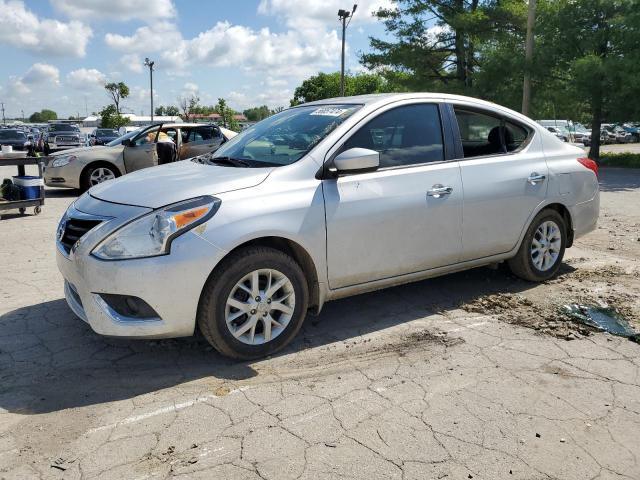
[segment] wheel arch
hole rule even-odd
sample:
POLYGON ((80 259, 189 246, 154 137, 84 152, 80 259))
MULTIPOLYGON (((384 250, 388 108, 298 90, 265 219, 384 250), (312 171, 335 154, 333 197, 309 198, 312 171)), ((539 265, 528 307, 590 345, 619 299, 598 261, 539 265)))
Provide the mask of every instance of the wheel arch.
POLYGON ((544 210, 554 210, 560 214, 566 222, 567 230, 567 241, 566 248, 570 248, 572 246, 574 238, 573 221, 571 214, 566 205, 556 201, 550 201, 552 202, 540 204, 535 211, 534 210, 528 219, 520 235, 520 237, 515 247, 512 251, 514 255, 518 250, 531 224, 538 214, 544 210))
POLYGON ((264 236, 248 240, 238 245, 228 252, 224 258, 237 251, 244 248, 254 246, 259 246, 272 248, 280 251, 292 257, 299 265, 302 269, 308 286, 309 296, 309 305, 308 310, 314 314, 318 314, 322 306, 319 279, 317 268, 311 256, 305 248, 298 243, 288 238, 277 236, 264 236))
POLYGON ((80 174, 79 179, 79 185, 82 187, 84 176, 88 173, 89 168, 100 165, 103 165, 114 169, 114 173, 116 174, 116 177, 122 176, 122 172, 120 170, 117 165, 110 161, 105 159, 97 159, 91 161, 84 166, 80 174))

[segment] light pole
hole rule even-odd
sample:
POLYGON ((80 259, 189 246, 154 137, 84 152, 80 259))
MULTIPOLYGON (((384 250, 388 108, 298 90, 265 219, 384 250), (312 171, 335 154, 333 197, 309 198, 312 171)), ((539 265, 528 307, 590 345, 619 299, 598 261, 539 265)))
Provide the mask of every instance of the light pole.
POLYGON ((149 67, 150 79, 150 99, 151 111, 150 115, 151 123, 153 123, 154 110, 153 103, 153 73, 154 61, 150 61, 149 57, 145 58, 145 63, 144 65, 149 67))
POLYGON ((357 8, 357 4, 354 4, 352 11, 341 9, 338 12, 339 21, 343 22, 342 23, 342 39, 341 62, 340 89, 340 95, 344 96, 345 93, 344 88, 344 81, 345 59, 345 39, 346 29, 348 25, 347 20, 348 18, 350 23, 351 19, 357 8))

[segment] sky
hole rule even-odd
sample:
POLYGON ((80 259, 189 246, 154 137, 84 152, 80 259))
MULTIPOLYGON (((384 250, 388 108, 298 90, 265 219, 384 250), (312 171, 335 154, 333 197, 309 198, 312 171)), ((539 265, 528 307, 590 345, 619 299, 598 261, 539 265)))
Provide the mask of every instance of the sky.
MULTIPOLYGON (((109 100, 103 87, 105 82, 124 81, 131 89, 130 97, 123 101, 124 112, 148 115, 150 106, 149 71, 144 65, 145 56, 154 61, 154 105, 177 105, 177 97, 196 93, 204 104, 215 104, 220 96, 236 111, 265 104, 271 107, 288 106, 294 90, 303 80, 316 73, 337 71, 340 67, 340 23, 337 17, 338 8, 351 9, 352 0, 0 0, 0 101, 4 102, 7 118, 26 116, 45 107, 56 111, 59 117, 82 115, 100 110, 109 100)), ((347 33, 346 69, 355 73, 361 71, 357 54, 369 50, 369 36, 384 37, 384 27, 371 13, 381 7, 388 7, 391 0, 356 0, 358 7, 347 33)))

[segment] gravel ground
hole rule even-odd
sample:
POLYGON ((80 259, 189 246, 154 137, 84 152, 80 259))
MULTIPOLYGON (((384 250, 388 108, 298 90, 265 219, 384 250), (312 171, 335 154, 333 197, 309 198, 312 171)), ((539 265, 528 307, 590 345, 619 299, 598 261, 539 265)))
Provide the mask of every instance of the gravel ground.
MULTIPOLYGON (((77 193, 52 189, 41 216, 4 215, 0 227, 0 479, 135 479, 168 478, 326 479, 339 478, 384 479, 640 479, 640 346, 626 339, 596 332, 557 313, 564 303, 605 303, 619 310, 636 328, 640 328, 640 171, 602 169, 602 208, 600 226, 569 250, 559 278, 538 286, 517 280, 503 269, 483 268, 330 303, 319 317, 310 317, 294 343, 282 354, 257 362, 233 363, 215 354, 201 338, 150 341, 99 338, 70 312, 63 299, 62 281, 54 262, 54 234, 57 220, 77 193)), ((0 179, 14 171, 0 167, 0 179)))

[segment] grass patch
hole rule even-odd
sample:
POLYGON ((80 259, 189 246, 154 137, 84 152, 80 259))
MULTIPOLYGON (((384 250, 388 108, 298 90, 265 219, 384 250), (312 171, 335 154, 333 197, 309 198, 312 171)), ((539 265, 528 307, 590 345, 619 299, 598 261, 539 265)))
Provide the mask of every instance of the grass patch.
POLYGON ((605 167, 609 166, 612 167, 640 168, 640 153, 601 153, 599 162, 600 166, 605 167))

